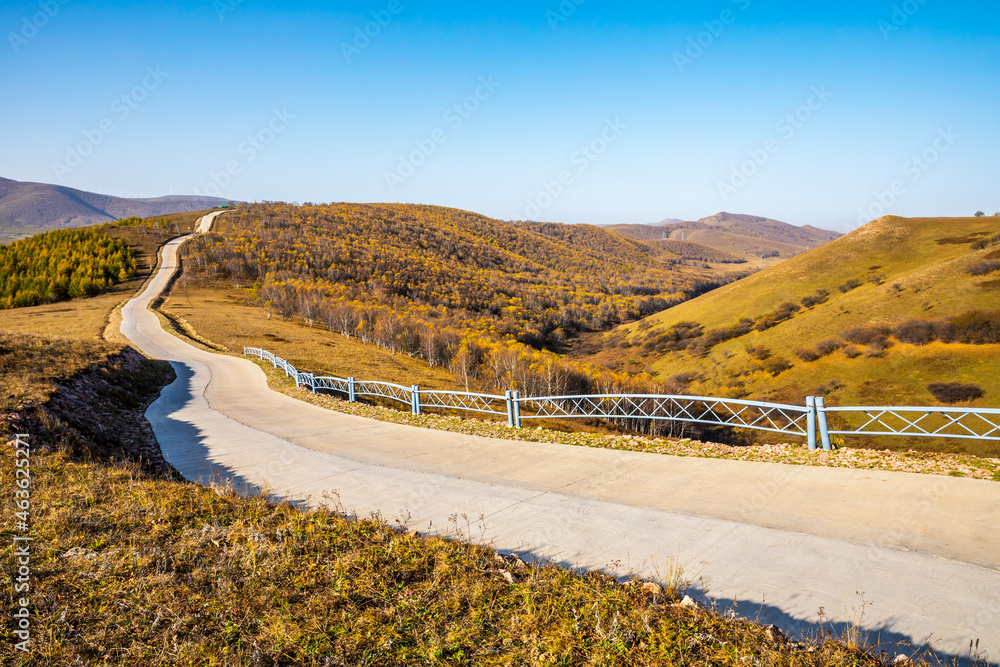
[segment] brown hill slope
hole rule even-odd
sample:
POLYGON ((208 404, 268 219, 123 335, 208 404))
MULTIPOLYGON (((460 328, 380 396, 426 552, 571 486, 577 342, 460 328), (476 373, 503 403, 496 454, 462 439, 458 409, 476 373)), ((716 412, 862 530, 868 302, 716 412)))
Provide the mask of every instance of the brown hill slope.
POLYGON ((123 217, 137 216, 142 218, 209 209, 229 201, 212 197, 184 196, 171 196, 142 199, 131 199, 98 194, 57 185, 29 182, 20 182, 0 177, 0 227, 40 231, 64 227, 76 227, 110 222, 123 217))
POLYGON ((665 239, 695 243, 748 259, 759 258, 776 258, 778 262, 840 237, 838 233, 820 229, 808 225, 800 227, 765 217, 721 212, 694 222, 671 220, 651 225, 612 225, 607 229, 635 239, 649 241, 665 239))

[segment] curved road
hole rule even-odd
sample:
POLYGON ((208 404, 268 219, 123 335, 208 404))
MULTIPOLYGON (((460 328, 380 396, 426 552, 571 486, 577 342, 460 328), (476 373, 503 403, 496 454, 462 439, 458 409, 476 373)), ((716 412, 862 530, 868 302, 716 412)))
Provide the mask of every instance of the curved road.
MULTIPOLYGON (((160 293, 177 267, 176 254, 183 237, 164 246, 162 267, 143 293, 124 307, 121 332, 148 356, 170 361, 179 377, 146 412, 167 460, 188 479, 204 483, 220 478, 253 492, 264 489, 277 496, 310 504, 337 503, 357 517, 374 513, 424 531, 443 533, 459 529, 502 550, 572 566, 655 576, 675 557, 695 579, 694 589, 724 607, 734 604, 738 612, 801 634, 814 628, 820 608, 826 613, 825 627, 838 630, 858 620, 876 642, 907 642, 952 656, 965 655, 972 639, 995 661, 1000 654, 1000 483, 899 473, 689 458, 482 438, 379 422, 322 409, 269 390, 264 373, 248 360, 203 351, 164 331, 147 305, 160 293)), ((215 213, 198 227, 208 231, 215 213)))

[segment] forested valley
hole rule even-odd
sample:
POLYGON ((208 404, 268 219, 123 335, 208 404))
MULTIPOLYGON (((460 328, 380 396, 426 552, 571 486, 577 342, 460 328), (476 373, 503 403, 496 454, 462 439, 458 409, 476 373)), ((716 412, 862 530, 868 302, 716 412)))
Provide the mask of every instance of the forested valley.
POLYGON ((665 391, 672 388, 646 374, 619 373, 573 362, 561 354, 567 341, 584 332, 599 331, 661 311, 746 274, 724 274, 660 248, 592 226, 500 221, 468 212, 431 206, 333 204, 296 206, 280 203, 245 205, 225 218, 218 232, 200 236, 186 247, 185 267, 190 276, 229 280, 270 316, 293 318, 402 354, 422 357, 433 365, 446 366, 470 388, 515 389, 531 394, 665 391))

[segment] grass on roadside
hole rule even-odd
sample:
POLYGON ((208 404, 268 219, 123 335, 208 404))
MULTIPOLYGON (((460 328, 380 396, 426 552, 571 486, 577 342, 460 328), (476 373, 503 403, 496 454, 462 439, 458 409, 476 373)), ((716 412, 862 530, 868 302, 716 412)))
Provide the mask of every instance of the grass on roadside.
MULTIPOLYGON (((772 637, 763 626, 677 603, 676 592, 624 585, 602 574, 577 574, 554 566, 529 566, 467 541, 422 537, 389 526, 376 518, 351 522, 332 511, 303 512, 257 498, 150 477, 134 466, 79 463, 60 453, 36 452, 32 458, 34 483, 32 509, 33 541, 31 612, 36 643, 28 655, 15 654, 9 635, 0 645, 0 660, 9 665, 113 664, 150 666, 185 664, 256 665, 464 664, 489 665, 565 664, 810 665, 878 665, 876 657, 832 640, 791 644, 772 637)), ((0 448, 6 479, 14 459, 10 446, 0 448)), ((10 562, 10 530, 3 535, 4 563, 10 562)))

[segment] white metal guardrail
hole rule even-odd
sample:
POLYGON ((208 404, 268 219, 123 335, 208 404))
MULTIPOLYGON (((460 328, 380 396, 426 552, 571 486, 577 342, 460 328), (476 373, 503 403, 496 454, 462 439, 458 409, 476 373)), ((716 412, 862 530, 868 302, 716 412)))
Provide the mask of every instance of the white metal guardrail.
POLYGON ((662 395, 584 395, 537 397, 521 397, 517 391, 508 391, 503 395, 423 389, 416 385, 409 387, 392 383, 326 376, 320 377, 299 371, 285 360, 263 349, 244 347, 244 355, 256 357, 281 369, 301 387, 308 387, 313 393, 328 391, 344 394, 353 403, 361 396, 381 397, 407 405, 416 416, 424 407, 466 411, 506 418, 510 428, 520 428, 524 420, 551 418, 596 418, 608 420, 649 420, 691 423, 765 431, 806 438, 810 449, 832 450, 831 435, 908 436, 1000 440, 1000 409, 977 409, 934 407, 826 407, 822 397, 807 397, 805 406, 798 406, 713 397, 662 395), (828 414, 854 413, 863 415, 868 420, 857 429, 830 429, 828 414))

